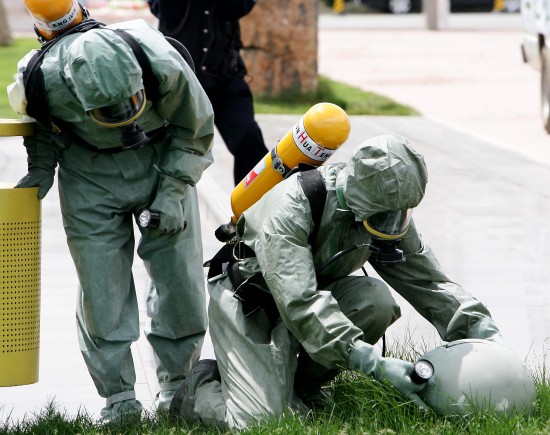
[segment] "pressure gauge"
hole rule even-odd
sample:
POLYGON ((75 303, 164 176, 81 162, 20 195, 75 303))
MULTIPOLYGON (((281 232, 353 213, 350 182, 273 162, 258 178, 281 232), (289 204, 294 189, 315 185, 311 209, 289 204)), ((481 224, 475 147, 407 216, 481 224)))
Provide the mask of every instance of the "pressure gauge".
POLYGON ((139 213, 138 220, 139 225, 143 228, 157 228, 160 222, 160 213, 157 211, 148 209, 144 209, 139 213))
POLYGON ((434 374, 434 368, 431 362, 424 359, 420 359, 414 364, 414 368, 412 373, 411 373, 410 377, 413 382, 417 384, 422 384, 427 382, 434 374))

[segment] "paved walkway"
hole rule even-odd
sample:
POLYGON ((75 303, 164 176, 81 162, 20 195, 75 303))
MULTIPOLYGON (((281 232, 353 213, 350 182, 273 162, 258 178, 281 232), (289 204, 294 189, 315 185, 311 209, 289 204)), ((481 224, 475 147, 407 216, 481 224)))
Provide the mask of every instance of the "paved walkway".
MULTIPOLYGON (((415 220, 426 241, 432 246, 450 276, 487 304, 512 347, 535 368, 541 368, 549 330, 550 308, 548 292, 550 227, 546 218, 550 213, 550 164, 537 153, 514 147, 508 140, 512 135, 501 138, 477 129, 453 109, 465 116, 487 102, 482 86, 474 96, 453 90, 457 80, 436 80, 445 50, 428 55, 434 34, 418 29, 421 23, 414 15, 401 25, 411 40, 387 29, 356 33, 350 19, 344 31, 335 25, 320 31, 320 72, 386 94, 420 109, 424 117, 352 117, 352 133, 346 144, 333 156, 332 161, 344 161, 352 148, 365 139, 384 133, 404 134, 426 158, 430 179, 425 200, 415 212, 415 220), (406 43, 411 55, 396 62, 397 50, 406 43), (354 52, 352 69, 342 53, 345 46, 354 52), (381 73, 386 60, 394 69, 381 73), (430 70, 432 75, 426 84, 422 79, 430 70), (439 98, 427 97, 430 92, 439 93, 439 98), (391 38, 399 44, 390 46, 391 38)), ((52 399, 73 416, 81 406, 96 416, 103 405, 87 373, 78 348, 74 316, 76 277, 63 234, 57 193, 55 187, 43 202, 41 342, 40 379, 37 384, 0 389, 0 422, 38 412, 52 399)), ((205 174, 199 185, 204 226, 203 234, 205 259, 219 248, 212 231, 230 218, 229 195, 232 189, 231 171, 232 159, 219 139, 215 146, 215 163, 205 174)), ((433 328, 402 301, 403 316, 388 332, 390 343, 413 341, 427 349, 437 344, 433 328)), ((149 409, 157 389, 151 352, 143 337, 133 348, 138 374, 137 395, 149 409)), ((17 181, 26 171, 24 150, 18 137, 0 140, 0 181, 17 181)), ((288 115, 275 116, 259 115, 259 121, 269 146, 274 146, 300 116, 288 115)), ((484 120, 478 114, 479 126, 498 124, 497 132, 506 130, 510 123, 509 112, 515 112, 515 103, 507 105, 498 102, 502 115, 496 120, 492 106, 483 112, 492 115, 484 120)), ((486 33, 470 29, 450 33, 471 45, 486 33)), ((140 304, 147 279, 141 263, 136 262, 135 271, 140 304)), ((494 46, 511 43, 511 38, 491 38, 494 46)), ((509 88, 509 75, 502 69, 503 90, 509 88)), ((212 346, 206 343, 204 357, 212 357, 212 346)), ((498 29, 490 31, 502 37, 508 30, 498 29)), ((457 47, 445 33, 448 47, 457 47)), ((478 66, 480 77, 488 72, 478 66)), ((472 84, 483 80, 469 78, 472 84)), ((464 68, 463 75, 472 71, 464 68)))
POLYGON ((411 105, 426 117, 470 132, 508 150, 513 150, 541 162, 550 164, 550 138, 543 129, 540 112, 540 74, 522 61, 520 48, 523 28, 521 14, 451 14, 447 31, 431 31, 424 29, 424 16, 417 14, 403 16, 373 15, 321 16, 319 38, 319 70, 321 74, 391 98, 401 103, 411 105))

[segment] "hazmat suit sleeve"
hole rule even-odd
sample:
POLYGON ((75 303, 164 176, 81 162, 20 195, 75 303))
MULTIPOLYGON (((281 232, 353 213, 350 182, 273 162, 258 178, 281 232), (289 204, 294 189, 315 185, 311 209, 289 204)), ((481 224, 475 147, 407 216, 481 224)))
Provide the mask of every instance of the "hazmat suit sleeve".
MULTIPOLYGON (((170 147, 160 167, 161 173, 180 180, 190 185, 194 186, 201 176, 203 172, 212 162, 211 148, 213 144, 214 125, 213 110, 208 98, 189 66, 180 57, 180 69, 163 70, 159 67, 161 97, 157 104, 157 113, 169 122, 168 133, 170 140, 170 147)), ((155 64, 154 56, 150 61, 155 64)))
POLYGON ((500 332, 494 323, 486 306, 464 290, 461 286, 449 279, 443 271, 431 248, 423 242, 412 221, 409 229, 402 241, 400 247, 404 252, 407 261, 401 265, 390 267, 382 267, 372 262, 373 267, 386 282, 402 296, 425 318, 434 325, 442 339, 446 341, 452 341, 465 338, 475 338, 501 341, 500 332))
POLYGON ((39 187, 38 198, 43 199, 53 185, 56 166, 61 157, 61 150, 54 146, 51 142, 51 131, 47 129, 40 124, 36 123, 34 128, 35 132, 32 136, 25 137, 24 144, 26 148, 27 155, 28 173, 17 183, 16 187, 20 188, 33 187, 39 187))
MULTIPOLYGON (((34 132, 32 136, 27 136, 23 139, 27 154, 28 173, 24 177, 20 179, 16 186, 20 188, 33 187, 39 187, 38 198, 43 199, 53 185, 56 165, 61 158, 62 151, 52 143, 51 138, 52 133, 50 129, 37 122, 34 125, 34 132)), ((11 106, 13 110, 21 115, 26 116, 26 108, 27 102, 23 80, 23 74, 29 61, 36 52, 36 50, 32 50, 18 62, 15 82, 9 85, 7 89, 8 97, 11 106)))
POLYGON ((246 224, 245 242, 254 249, 260 269, 277 305, 280 314, 287 327, 300 342, 311 357, 327 367, 347 366, 351 344, 363 336, 362 331, 353 324, 341 311, 337 302, 329 291, 318 291, 311 248, 308 243, 308 238, 313 226, 309 203, 298 184, 298 178, 294 177, 278 185, 265 194, 261 202, 243 214, 246 224))

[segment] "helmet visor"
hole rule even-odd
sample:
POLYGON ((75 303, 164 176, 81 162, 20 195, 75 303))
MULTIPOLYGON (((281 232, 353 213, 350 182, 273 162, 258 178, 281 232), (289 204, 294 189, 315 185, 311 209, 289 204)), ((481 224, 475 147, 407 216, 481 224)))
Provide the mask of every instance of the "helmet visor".
POLYGON ((407 210, 391 211, 378 213, 370 217, 363 221, 363 224, 370 233, 382 239, 391 240, 401 238, 407 231, 412 214, 412 209, 405 209, 407 210))
POLYGON ((110 128, 121 127, 128 125, 137 119, 142 114, 145 107, 146 100, 144 90, 141 90, 128 99, 116 104, 99 108, 93 109, 88 112, 91 118, 99 125, 110 128))

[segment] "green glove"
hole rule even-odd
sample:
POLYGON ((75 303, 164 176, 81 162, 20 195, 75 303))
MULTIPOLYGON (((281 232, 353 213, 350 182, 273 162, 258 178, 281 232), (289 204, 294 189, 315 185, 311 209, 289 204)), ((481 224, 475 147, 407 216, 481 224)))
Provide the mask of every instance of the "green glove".
POLYGON ((55 172, 60 151, 54 148, 50 145, 43 145, 38 143, 26 146, 28 166, 28 173, 17 183, 16 188, 39 187, 38 198, 43 199, 53 185, 55 172))
POLYGON ((367 375, 371 376, 380 381, 386 381, 396 388, 404 397, 410 400, 423 409, 430 409, 420 398, 417 393, 423 389, 425 384, 416 384, 411 380, 410 375, 413 371, 414 367, 413 363, 394 358, 385 358, 378 355, 373 346, 358 340, 350 350, 349 368, 360 371, 367 375))
POLYGON ((44 198, 52 186, 54 181, 54 177, 55 171, 37 167, 29 168, 28 173, 21 179, 19 181, 15 187, 18 188, 39 187, 38 196, 40 200, 44 198))
POLYGON ((149 209, 160 212, 160 221, 158 227, 152 230, 156 232, 174 234, 185 230, 187 224, 185 220, 183 201, 185 195, 187 184, 180 180, 161 173, 160 185, 155 198, 149 209))

